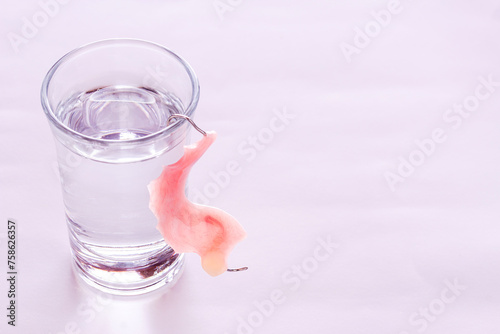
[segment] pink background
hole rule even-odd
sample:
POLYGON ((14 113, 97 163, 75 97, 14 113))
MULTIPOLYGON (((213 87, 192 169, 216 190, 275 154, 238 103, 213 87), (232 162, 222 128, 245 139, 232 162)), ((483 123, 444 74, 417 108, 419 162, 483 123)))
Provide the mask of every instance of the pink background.
POLYGON ((0 214, 0 332, 5 333, 315 333, 372 334, 437 333, 499 333, 500 324, 500 200, 499 155, 500 87, 479 88, 482 78, 500 81, 500 3, 492 0, 468 1, 401 0, 398 8, 393 1, 253 1, 221 0, 234 5, 219 17, 212 0, 66 1, 53 16, 34 33, 15 51, 8 38, 22 34, 23 18, 30 20, 44 10, 36 0, 3 2, 0 14, 0 214), (184 275, 172 291, 139 298, 96 299, 95 294, 78 284, 72 270, 59 182, 53 168, 55 157, 54 143, 39 102, 39 90, 45 73, 58 58, 71 49, 93 41, 113 37, 133 37, 159 42, 183 56, 194 68, 201 82, 201 98, 196 118, 201 127, 218 131, 218 140, 193 172, 192 188, 201 189, 212 180, 210 174, 224 170, 228 161, 237 161, 242 170, 209 201, 238 217, 250 236, 235 249, 230 259, 231 266, 249 265, 250 271, 212 278, 202 272, 197 256, 189 256, 184 275), (18 221, 19 266, 17 329, 6 325, 6 225, 7 217, 18 221), (418 165, 390 189, 385 174, 397 175, 401 157, 418 165), (295 116, 270 138, 265 136, 277 109, 295 116), (248 137, 259 135, 267 141, 252 158, 237 149, 250 147, 248 137), (355 44, 356 28, 368 30, 372 37, 357 37, 358 49, 347 59, 340 48, 355 44), (473 111, 463 117, 449 109, 464 103, 473 111), (334 241, 338 247, 328 254, 317 239, 334 241), (375 24, 373 13, 389 8, 392 16, 378 15, 385 25, 375 24), (416 141, 425 142, 428 155, 420 153, 416 141), (439 143, 429 144, 434 132, 439 143))

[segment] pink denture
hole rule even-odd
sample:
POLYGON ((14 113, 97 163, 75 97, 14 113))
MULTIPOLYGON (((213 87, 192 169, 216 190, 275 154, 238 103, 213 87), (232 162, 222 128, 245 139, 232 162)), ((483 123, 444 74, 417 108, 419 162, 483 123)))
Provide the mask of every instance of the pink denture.
POLYGON ((150 183, 148 187, 150 194, 150 208, 158 219, 157 229, 161 232, 165 240, 177 253, 192 252, 200 254, 203 269, 212 276, 220 275, 227 270, 227 256, 237 243, 245 238, 246 233, 237 220, 223 210, 190 202, 185 195, 185 184, 192 166, 205 152, 215 140, 216 133, 211 131, 196 143, 186 147, 183 157, 174 164, 165 166, 160 177, 150 183))

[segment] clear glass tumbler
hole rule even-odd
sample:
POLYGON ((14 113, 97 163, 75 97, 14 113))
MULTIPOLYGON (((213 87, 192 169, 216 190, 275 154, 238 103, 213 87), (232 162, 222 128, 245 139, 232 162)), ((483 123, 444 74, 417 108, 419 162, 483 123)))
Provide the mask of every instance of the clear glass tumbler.
POLYGON ((139 40, 116 39, 96 42, 72 51, 60 59, 49 71, 43 83, 41 94, 42 105, 55 138, 56 147, 71 248, 77 273, 88 283, 104 291, 119 294, 138 294, 148 292, 168 284, 173 285, 183 269, 183 255, 175 253, 165 242, 156 228, 157 220, 149 208, 148 183, 160 175, 163 166, 173 163, 182 156, 189 129, 187 121, 180 119, 168 125, 167 121, 170 114, 184 114, 192 119, 199 97, 199 87, 196 75, 188 64, 173 52, 159 45, 139 40))

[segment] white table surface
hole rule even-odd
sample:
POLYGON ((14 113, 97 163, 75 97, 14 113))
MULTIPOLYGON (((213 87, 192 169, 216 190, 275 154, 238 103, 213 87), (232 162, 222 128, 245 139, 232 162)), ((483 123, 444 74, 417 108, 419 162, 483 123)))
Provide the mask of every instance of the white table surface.
MULTIPOLYGON (((30 20, 42 10, 37 0, 3 1, 0 12, 0 264, 0 333, 91 333, 207 333, 297 333, 394 334, 412 333, 445 334, 500 334, 500 149, 500 87, 495 87, 466 118, 448 112, 455 104, 472 103, 481 77, 500 81, 500 4, 494 0, 471 1, 401 0, 398 13, 347 61, 340 47, 354 42, 356 27, 376 29, 371 12, 393 6, 393 1, 249 1, 225 0, 233 9, 218 16, 212 0, 68 1, 41 27, 14 50, 8 38, 22 34, 23 18, 30 20), (56 159, 52 136, 39 102, 39 90, 45 73, 58 58, 71 49, 93 41, 113 37, 141 38, 163 44, 185 57, 198 73, 202 91, 196 120, 204 128, 218 131, 218 140, 193 171, 192 186, 200 188, 210 180, 209 172, 222 171, 230 160, 238 160, 243 170, 210 201, 237 217, 248 231, 248 238, 236 247, 229 260, 232 266, 248 265, 250 271, 211 278, 200 269, 198 256, 189 255, 184 275, 172 291, 136 298, 100 298, 79 284, 72 271, 59 182, 53 167, 56 159), (18 291, 16 328, 7 325, 6 225, 8 217, 18 221, 18 291), (275 112, 285 109, 296 117, 249 161, 236 148, 268 126, 275 112), (436 130, 442 140, 414 171, 391 189, 384 175, 396 172, 401 159, 420 158, 416 141, 429 139, 436 130), (318 240, 330 239, 338 247, 326 253, 318 240)), ((481 98, 489 91, 479 88, 481 98)))

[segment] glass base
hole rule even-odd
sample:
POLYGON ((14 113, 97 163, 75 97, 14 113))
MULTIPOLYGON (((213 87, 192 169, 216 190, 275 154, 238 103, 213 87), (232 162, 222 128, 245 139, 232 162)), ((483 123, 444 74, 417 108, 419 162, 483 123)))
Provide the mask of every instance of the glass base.
POLYGON ((184 254, 177 254, 168 246, 159 247, 162 243, 158 243, 136 247, 99 247, 80 243, 70 231, 70 241, 76 273, 88 284, 104 292, 117 295, 137 295, 150 292, 166 286, 173 286, 181 275, 184 267, 184 254), (101 256, 107 253, 111 256, 101 256), (133 254, 125 257, 124 254, 133 254))

